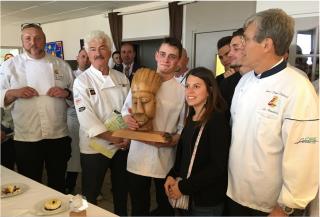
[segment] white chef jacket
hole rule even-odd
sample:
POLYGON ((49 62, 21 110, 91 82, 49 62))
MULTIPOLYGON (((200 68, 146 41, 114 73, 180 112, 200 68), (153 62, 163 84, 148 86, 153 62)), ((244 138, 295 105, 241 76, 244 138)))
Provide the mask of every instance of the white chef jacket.
POLYGON ((78 68, 78 69, 73 71, 73 74, 74 78, 78 77, 78 76, 84 72, 85 71, 83 71, 78 68))
MULTIPOLYGON (((66 115, 67 109, 66 99, 43 95, 26 99, 20 98, 16 100, 7 107, 12 109, 11 112, 14 123, 14 139, 20 141, 34 142, 44 139, 51 139, 60 138, 68 135, 66 115)), ((28 86, 26 77, 27 69, 27 65, 30 61, 36 64, 48 64, 53 69, 55 86, 72 89, 73 78, 71 68, 66 62, 59 58, 48 55, 41 59, 31 59, 25 52, 12 58, 4 62, 1 67, 0 72, 1 79, 0 84, 1 90, 0 99, 1 107, 4 107, 4 100, 7 90, 12 89, 20 88, 28 86)), ((41 79, 41 74, 38 78, 41 79)))
POLYGON ((231 113, 233 122, 232 129, 232 141, 229 158, 228 185, 227 195, 233 200, 242 205, 265 212, 270 212, 277 203, 293 208, 303 209, 316 195, 318 187, 318 132, 319 128, 318 99, 310 82, 292 67, 288 67, 277 73, 259 80, 252 71, 243 75, 235 90, 231 108, 231 113))
MULTIPOLYGON (((162 83, 156 95, 156 112, 155 117, 153 120, 153 128, 155 131, 159 131, 171 133, 178 133, 180 134, 183 128, 184 120, 184 103, 185 99, 184 94, 184 87, 177 82, 174 78, 162 83)), ((162 147, 160 148, 140 142, 133 140, 132 139, 129 151, 127 162, 127 170, 132 173, 144 176, 159 178, 165 178, 169 171, 172 167, 175 159, 175 147, 162 147)), ((122 116, 128 115, 128 108, 131 108, 132 102, 132 96, 130 90, 122 110, 122 116)))
POLYGON ((175 78, 177 82, 184 86, 185 86, 186 82, 186 78, 188 71, 186 72, 182 75, 178 77, 175 76, 174 78, 175 78))
MULTIPOLYGON (((81 172, 80 158, 79 137, 79 123, 74 105, 73 101, 67 111, 67 120, 69 135, 72 139, 71 144, 71 156, 68 162, 67 169, 68 172, 81 172)), ((78 68, 78 69, 73 71, 73 75, 75 79, 77 77, 84 72, 78 68)))
POLYGON ((80 153, 93 154, 99 153, 90 147, 90 139, 102 133, 107 131, 104 123, 110 116, 115 109, 120 112, 130 87, 129 82, 125 75, 113 69, 109 69, 109 75, 105 76, 91 65, 87 70, 76 78, 73 89, 74 95, 74 102, 80 125, 79 135, 80 141, 80 153))
MULTIPOLYGON (((68 110, 67 115, 71 117, 72 115, 72 118, 77 119, 77 116, 76 111, 74 107, 74 103, 75 102, 72 101, 68 102, 69 107, 68 110)), ((78 68, 77 70, 73 70, 72 73, 73 73, 73 77, 74 79, 78 77, 78 76, 84 72, 85 71, 83 71, 78 68)))

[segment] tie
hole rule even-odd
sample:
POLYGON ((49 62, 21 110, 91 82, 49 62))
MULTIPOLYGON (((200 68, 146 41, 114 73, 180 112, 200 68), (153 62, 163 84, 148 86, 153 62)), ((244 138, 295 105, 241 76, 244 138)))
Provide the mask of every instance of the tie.
POLYGON ((129 79, 129 71, 130 67, 131 66, 127 65, 124 70, 124 72, 127 78, 128 77, 129 79))

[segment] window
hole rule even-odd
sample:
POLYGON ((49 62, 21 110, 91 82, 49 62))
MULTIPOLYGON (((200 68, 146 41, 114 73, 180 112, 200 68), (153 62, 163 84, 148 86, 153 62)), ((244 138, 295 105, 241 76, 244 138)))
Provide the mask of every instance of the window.
POLYGON ((4 60, 5 55, 9 53, 10 53, 14 56, 15 56, 22 52, 22 49, 18 47, 0 47, 0 64, 2 64, 4 60))
POLYGON ((297 31, 296 44, 297 44, 296 51, 295 61, 294 63, 296 67, 304 71, 308 76, 311 81, 313 81, 319 78, 319 49, 318 28, 313 28, 313 29, 297 31))

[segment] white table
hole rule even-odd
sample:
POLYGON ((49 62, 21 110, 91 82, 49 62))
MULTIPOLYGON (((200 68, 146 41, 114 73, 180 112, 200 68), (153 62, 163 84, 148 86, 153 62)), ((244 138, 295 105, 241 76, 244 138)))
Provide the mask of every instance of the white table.
MULTIPOLYGON (((42 184, 32 180, 24 176, 6 168, 1 165, 1 185, 5 184, 14 183, 22 183, 28 185, 28 190, 21 194, 11 197, 1 198, 1 216, 11 217, 18 216, 36 216, 29 211, 34 209, 32 208, 40 201, 52 197, 66 198, 67 200, 73 196, 63 194, 42 184)), ((110 212, 99 207, 89 203, 89 206, 87 210, 87 217, 92 216, 96 217, 103 216, 118 216, 110 212)), ((51 215, 52 217, 57 216, 69 216, 69 210, 55 215, 51 215)))

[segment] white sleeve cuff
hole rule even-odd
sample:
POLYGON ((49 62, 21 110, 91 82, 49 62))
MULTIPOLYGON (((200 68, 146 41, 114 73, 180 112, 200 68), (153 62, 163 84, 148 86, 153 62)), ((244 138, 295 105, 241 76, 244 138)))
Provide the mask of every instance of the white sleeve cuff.
POLYGON ((88 132, 89 137, 91 138, 96 136, 107 131, 106 127, 103 125, 96 125, 96 126, 89 129, 88 132))

